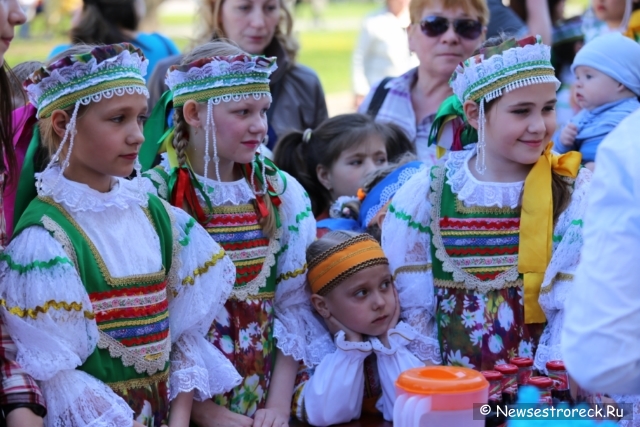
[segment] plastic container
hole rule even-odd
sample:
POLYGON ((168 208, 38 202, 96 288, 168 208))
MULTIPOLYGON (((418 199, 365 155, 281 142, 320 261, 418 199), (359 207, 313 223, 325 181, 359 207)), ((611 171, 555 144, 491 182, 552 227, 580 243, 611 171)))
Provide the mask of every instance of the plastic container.
POLYGON ((489 383, 488 402, 491 411, 485 416, 485 427, 500 427, 505 425, 506 419, 504 415, 498 412, 497 408, 502 404, 502 388, 503 374, 497 371, 481 371, 482 374, 489 383))
POLYGON ((540 392, 540 398, 539 402, 545 404, 552 405, 552 398, 553 380, 547 377, 539 376, 537 377, 531 377, 529 380, 528 385, 535 386, 540 392))
POLYGON ((516 365, 508 364, 501 365, 496 365, 494 368, 495 371, 499 372, 503 375, 502 386, 503 404, 515 404, 517 401, 518 388, 517 377, 519 369, 516 365))
POLYGON ((533 359, 525 357, 515 357, 510 360, 510 363, 518 367, 518 378, 517 382, 519 386, 527 384, 529 379, 533 376, 533 359))
POLYGON ((558 360, 546 362, 546 368, 548 373, 548 377, 553 380, 553 385, 552 396, 555 402, 566 402, 570 404, 574 403, 571 393, 568 373, 563 362, 563 361, 558 360))
POLYGON ((393 414, 394 427, 432 427, 436 426, 451 427, 484 427, 484 420, 474 420, 473 405, 487 403, 489 383, 480 372, 467 368, 448 366, 433 366, 410 369, 402 373, 396 382, 396 398, 393 414))

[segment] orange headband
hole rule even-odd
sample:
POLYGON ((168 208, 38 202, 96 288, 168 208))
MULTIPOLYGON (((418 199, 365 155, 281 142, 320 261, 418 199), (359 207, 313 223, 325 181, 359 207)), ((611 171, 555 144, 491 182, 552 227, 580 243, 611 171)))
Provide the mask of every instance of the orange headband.
POLYGON ((369 235, 361 234, 337 245, 319 255, 310 262, 308 269, 307 278, 313 293, 321 295, 326 295, 341 282, 356 273, 371 266, 384 264, 388 266, 388 261, 379 243, 369 235))

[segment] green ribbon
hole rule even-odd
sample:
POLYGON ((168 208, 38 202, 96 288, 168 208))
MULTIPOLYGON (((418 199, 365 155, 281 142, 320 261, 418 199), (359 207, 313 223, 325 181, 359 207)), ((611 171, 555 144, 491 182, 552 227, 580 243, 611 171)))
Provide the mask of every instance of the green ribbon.
POLYGON ((152 167, 155 159, 159 152, 164 141, 173 128, 168 128, 167 119, 167 113, 172 108, 173 98, 173 91, 166 91, 154 107, 150 115, 145 124, 143 132, 145 139, 139 153, 139 160, 142 166, 142 171, 146 171, 152 167))
MULTIPOLYGON (((458 117, 466 121, 462 105, 457 96, 451 95, 441 104, 437 112, 431 127, 428 142, 429 145, 437 145, 437 138, 443 126, 454 117, 458 117)), ((461 140, 463 147, 471 143, 474 143, 478 141, 477 131, 470 126, 465 126, 465 127, 461 135, 461 140)))

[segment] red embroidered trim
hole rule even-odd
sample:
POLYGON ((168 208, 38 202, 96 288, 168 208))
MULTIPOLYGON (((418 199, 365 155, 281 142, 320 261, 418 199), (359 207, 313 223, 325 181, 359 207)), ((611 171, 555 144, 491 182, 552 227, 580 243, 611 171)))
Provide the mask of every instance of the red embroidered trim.
POLYGON ((440 221, 441 228, 458 229, 467 229, 471 228, 478 229, 501 230, 516 228, 519 228, 520 224, 519 218, 500 220, 499 221, 487 219, 477 219, 462 221, 464 220, 452 219, 444 216, 440 221))
POLYGON ((130 338, 126 338, 118 341, 122 344, 128 347, 162 341, 162 340, 166 339, 169 335, 169 329, 155 334, 138 337, 130 338))
POLYGON ((168 309, 168 302, 166 299, 165 301, 147 306, 139 307, 133 307, 96 312, 96 322, 100 323, 113 320, 121 320, 145 317, 155 316, 162 313, 168 309))
POLYGON ((497 271, 499 272, 479 273, 473 273, 476 277, 483 281, 492 280, 496 278, 501 272, 497 271))
POLYGON ((240 242, 224 242, 220 245, 227 251, 235 251, 245 249, 250 249, 260 247, 267 247, 269 244, 269 239, 257 239, 255 240, 246 241, 240 242))
POLYGON ((254 213, 247 213, 245 214, 218 214, 214 215, 207 224, 207 227, 220 226, 247 225, 258 225, 258 216, 254 213))
POLYGON ((131 288, 121 289, 115 289, 110 291, 90 293, 89 296, 91 301, 94 302, 118 297, 141 296, 146 295, 151 293, 155 293, 166 289, 166 281, 158 284, 144 286, 140 286, 131 288))
POLYGON ((485 247, 463 248, 457 248, 455 247, 451 248, 447 247, 446 251, 450 256, 479 255, 509 255, 518 254, 518 246, 513 246, 511 247, 485 247))

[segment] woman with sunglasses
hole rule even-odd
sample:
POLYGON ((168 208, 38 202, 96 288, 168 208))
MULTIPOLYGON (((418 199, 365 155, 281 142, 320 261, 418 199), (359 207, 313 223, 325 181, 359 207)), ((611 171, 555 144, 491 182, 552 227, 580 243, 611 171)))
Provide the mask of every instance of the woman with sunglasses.
POLYGON ((485 0, 412 0, 410 7, 411 24, 408 31, 409 45, 411 51, 415 52, 420 62, 419 66, 399 77, 383 81, 378 86, 373 88, 360 107, 359 112, 375 115, 376 121, 391 122, 401 126, 415 145, 419 159, 429 166, 436 162, 436 148, 428 143, 430 127, 441 103, 452 94, 448 82, 458 63, 471 56, 483 41, 489 15, 485 0))

